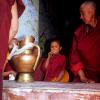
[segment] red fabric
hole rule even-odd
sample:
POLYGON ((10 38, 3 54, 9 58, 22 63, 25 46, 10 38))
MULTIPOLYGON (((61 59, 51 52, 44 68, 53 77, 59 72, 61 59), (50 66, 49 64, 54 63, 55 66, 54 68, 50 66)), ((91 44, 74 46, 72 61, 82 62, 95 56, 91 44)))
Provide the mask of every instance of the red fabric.
MULTIPOLYGON (((25 9, 25 5, 24 7, 22 0, 16 0, 18 13, 18 16, 20 16, 24 10, 25 9)), ((8 1, 10 8, 11 8, 15 1, 15 0, 8 0, 8 1)))
POLYGON ((43 81, 44 77, 44 72, 42 71, 42 67, 45 60, 44 58, 41 58, 39 63, 36 69, 33 74, 33 79, 36 81, 43 81))
MULTIPOLYGON (((9 31, 11 22, 11 16, 12 18, 11 13, 11 7, 14 2, 14 0, 0 0, 0 24, 1 22, 0 27, 0 71, 2 71, 2 68, 6 58, 6 56, 8 49, 8 45, 9 33, 8 35, 9 31)), ((21 4, 21 7, 23 5, 22 10, 23 9, 23 10, 20 11, 22 11, 25 10, 23 8, 24 8, 24 5, 22 4, 21 3, 21 0, 17 0, 17 3, 18 1, 20 5, 21 4)), ((21 12, 20 12, 21 15, 22 12, 21 12)))
POLYGON ((58 54, 60 55, 54 55, 50 58, 49 63, 46 69, 45 68, 45 63, 46 59, 44 62, 42 66, 42 69, 45 75, 44 80, 45 81, 51 81, 54 77, 58 77, 58 76, 62 70, 64 70, 66 66, 66 59, 64 55, 62 55, 58 54))
MULTIPOLYGON (((1 98, 2 92, 2 69, 5 62, 6 57, 8 49, 8 44, 9 36, 9 32, 11 21, 11 16, 12 18, 11 13, 11 6, 13 5, 10 5, 14 3, 14 0, 0 0, 0 100, 3 98, 1 98)), ((16 1, 21 3, 21 0, 18 0, 16 1)), ((22 13, 21 11, 20 14, 22 13)))
POLYGON ((83 64, 82 63, 78 63, 76 64, 71 64, 72 69, 71 67, 71 69, 74 73, 76 76, 78 72, 82 69, 83 69, 83 64))
MULTIPOLYGON (((4 72, 13 71, 13 70, 9 62, 6 64, 6 66, 4 72)), ((5 80, 8 80, 9 78, 9 76, 4 77, 5 80)))
POLYGON ((66 59, 64 55, 54 55, 50 58, 49 63, 46 70, 45 65, 46 59, 44 58, 40 61, 39 65, 35 72, 33 78, 34 76, 34 80, 41 81, 39 80, 46 81, 51 81, 53 78, 58 76, 62 70, 66 68, 66 59))
POLYGON ((6 0, 0 0, 0 24, 1 22, 0 27, 0 71, 2 71, 2 68, 6 58, 6 54, 8 49, 8 37, 9 33, 8 35, 9 31, 11 18, 11 14, 9 5, 6 0))
POLYGON ((23 4, 22 0, 15 0, 17 1, 17 5, 18 13, 19 17, 20 17, 25 8, 25 6, 23 4))
MULTIPOLYGON (((75 35, 73 41, 73 45, 70 58, 71 64, 72 65, 75 65, 73 66, 72 66, 72 71, 74 71, 73 69, 76 69, 77 70, 76 64, 81 63, 83 66, 84 67, 80 66, 78 67, 78 71, 77 71, 78 73, 79 69, 84 68, 85 71, 87 72, 89 72, 85 74, 90 78, 92 78, 93 74, 94 75, 93 73, 89 76, 87 75, 88 73, 92 71, 93 72, 96 72, 98 75, 100 72, 100 19, 98 16, 98 19, 97 24, 95 28, 90 27, 83 24, 76 30, 75 35)), ((97 77, 97 75, 95 75, 95 80, 97 77)))
POLYGON ((4 72, 5 70, 5 72, 10 71, 12 71, 13 70, 10 64, 9 65, 9 61, 6 65, 4 72))

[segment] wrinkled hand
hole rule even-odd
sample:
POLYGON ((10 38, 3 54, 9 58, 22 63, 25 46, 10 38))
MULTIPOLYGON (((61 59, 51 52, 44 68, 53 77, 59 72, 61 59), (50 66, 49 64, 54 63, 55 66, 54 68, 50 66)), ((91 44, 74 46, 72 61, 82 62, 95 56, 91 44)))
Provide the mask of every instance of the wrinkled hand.
POLYGON ((90 83, 94 83, 96 82, 92 80, 87 78, 85 75, 84 71, 82 70, 81 69, 78 73, 78 74, 80 78, 81 82, 90 83))
POLYGON ((82 77, 80 78, 81 82, 90 83, 94 83, 96 82, 92 80, 85 77, 82 77))

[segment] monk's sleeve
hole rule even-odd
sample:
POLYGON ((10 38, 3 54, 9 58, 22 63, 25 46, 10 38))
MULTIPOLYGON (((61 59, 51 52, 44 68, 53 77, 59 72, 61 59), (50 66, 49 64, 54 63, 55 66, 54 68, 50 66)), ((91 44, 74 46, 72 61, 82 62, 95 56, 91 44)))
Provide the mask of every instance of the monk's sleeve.
POLYGON ((20 17, 23 12, 25 8, 24 4, 23 4, 22 0, 16 0, 17 4, 18 13, 19 17, 20 17))
MULTIPOLYGON (((24 4, 23 4, 22 0, 16 0, 18 13, 19 18, 23 12, 25 8, 24 4)), ((8 0, 10 7, 12 7, 13 3, 14 5, 15 0, 8 0)))
POLYGON ((71 69, 74 74, 77 75, 77 74, 81 68, 82 69, 83 69, 83 65, 81 61, 80 60, 77 49, 78 43, 77 39, 74 37, 73 39, 73 43, 71 51, 70 58, 71 69))

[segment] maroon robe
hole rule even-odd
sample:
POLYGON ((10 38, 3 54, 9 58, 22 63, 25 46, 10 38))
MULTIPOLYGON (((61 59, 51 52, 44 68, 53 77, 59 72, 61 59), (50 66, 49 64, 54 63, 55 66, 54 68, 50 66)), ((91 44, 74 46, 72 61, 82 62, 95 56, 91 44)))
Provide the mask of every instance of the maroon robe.
POLYGON ((46 81, 51 81, 53 78, 58 77, 62 70, 66 69, 66 57, 63 55, 59 55, 61 54, 57 55, 54 55, 50 58, 49 63, 46 69, 45 67, 46 59, 42 59, 42 60, 39 65, 36 71, 35 72, 34 76, 35 80, 39 80, 37 81, 41 80, 46 81))
MULTIPOLYGON (((4 72, 14 71, 14 70, 11 64, 10 63, 9 61, 6 65, 4 72)), ((9 75, 5 77, 4 76, 4 80, 9 80, 9 75)))
MULTIPOLYGON (((5 62, 6 57, 8 49, 8 44, 9 36, 9 32, 11 21, 12 16, 11 15, 11 8, 14 3, 15 0, 0 0, 0 74, 2 73, 2 69, 5 62)), ((17 0, 18 8, 19 14, 18 12, 19 16, 20 16, 25 7, 24 6, 22 2, 22 0, 17 0), (20 9, 22 10, 19 10, 20 9)), ((2 82, 2 77, 0 77, 0 83, 2 84, 2 83, 1 80, 2 82)), ((0 85, 1 87, 2 85, 0 85)), ((3 75, 0 75, 1 76, 3 75)))
POLYGON ((71 68, 74 74, 77 75, 78 71, 81 69, 83 69, 86 75, 86 77, 91 79, 97 82, 99 82, 100 80, 100 76, 99 78, 100 74, 100 19, 98 16, 98 19, 97 24, 95 28, 88 26, 84 24, 83 24, 76 30, 73 42, 73 45, 70 58, 71 64, 71 68))
MULTIPOLYGON (((9 32, 11 21, 11 16, 12 18, 11 13, 11 8, 14 3, 15 0, 0 0, 0 24, 1 22, 0 27, 0 73, 2 70, 2 68, 4 64, 6 57, 6 56, 8 49, 8 44, 9 36, 9 32)), ((18 10, 18 15, 20 16, 24 9, 25 8, 22 2, 22 0, 17 0, 18 8, 17 6, 18 10)))

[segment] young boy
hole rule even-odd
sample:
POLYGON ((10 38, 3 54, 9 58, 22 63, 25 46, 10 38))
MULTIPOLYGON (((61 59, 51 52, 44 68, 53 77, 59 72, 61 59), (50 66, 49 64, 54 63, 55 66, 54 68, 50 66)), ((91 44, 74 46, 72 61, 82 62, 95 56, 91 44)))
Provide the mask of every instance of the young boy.
MULTIPOLYGON (((43 77, 43 81, 58 82, 68 82, 69 80, 69 75, 66 70, 66 57, 59 52, 62 50, 62 47, 59 40, 57 39, 55 39, 51 41, 50 48, 50 52, 48 53, 48 57, 46 59, 42 59, 37 69, 36 70, 38 73, 38 70, 41 70, 43 74, 41 75, 45 75, 43 77)), ((36 72, 35 71, 34 78, 36 75, 35 76, 36 72)), ((36 80, 38 80, 37 78, 36 80)))

